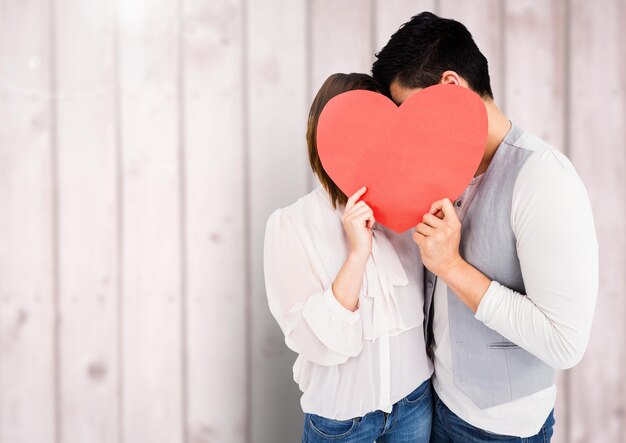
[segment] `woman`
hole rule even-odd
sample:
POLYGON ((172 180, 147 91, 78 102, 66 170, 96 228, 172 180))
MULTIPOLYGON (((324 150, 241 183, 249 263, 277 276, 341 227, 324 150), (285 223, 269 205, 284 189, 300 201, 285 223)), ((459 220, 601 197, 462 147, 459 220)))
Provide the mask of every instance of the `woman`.
POLYGON ((269 307, 284 333, 287 346, 299 355, 292 370, 302 392, 301 404, 305 415, 302 442, 428 442, 430 435, 432 411, 430 378, 433 368, 425 350, 423 323, 423 269, 419 253, 409 232, 397 234, 376 223, 372 209, 361 199, 366 193, 365 186, 349 198, 336 186, 323 169, 317 152, 316 137, 317 123, 323 107, 332 97, 349 90, 364 89, 378 92, 374 80, 366 74, 334 74, 326 80, 314 100, 309 114, 307 140, 311 167, 321 183, 319 187, 289 206, 275 211, 267 221, 264 256, 265 277, 269 307))

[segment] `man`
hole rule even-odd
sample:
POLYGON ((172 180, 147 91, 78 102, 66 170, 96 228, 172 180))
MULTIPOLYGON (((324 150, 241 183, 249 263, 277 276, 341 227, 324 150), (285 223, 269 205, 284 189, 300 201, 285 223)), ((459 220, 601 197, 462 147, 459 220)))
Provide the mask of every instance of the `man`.
POLYGON ((590 204, 585 187, 568 159, 537 137, 512 124, 494 103, 486 60, 463 24, 422 12, 400 28, 378 54, 372 69, 373 76, 397 105, 421 89, 439 83, 450 83, 471 89, 482 97, 488 113, 488 136, 482 160, 471 183, 454 203, 447 199, 435 202, 416 229, 413 238, 419 247, 426 270, 425 325, 435 368, 433 384, 436 393, 432 442, 510 441, 549 441, 553 432, 556 391, 554 371, 573 367, 582 357, 588 341, 598 287, 598 247, 590 204))

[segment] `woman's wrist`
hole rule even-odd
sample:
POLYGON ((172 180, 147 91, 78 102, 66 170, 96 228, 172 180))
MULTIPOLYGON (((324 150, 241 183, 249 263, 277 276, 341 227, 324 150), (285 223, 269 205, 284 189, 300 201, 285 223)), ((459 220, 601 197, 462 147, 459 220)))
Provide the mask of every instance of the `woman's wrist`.
POLYGON ((369 252, 367 253, 359 251, 351 251, 348 256, 347 261, 348 261, 364 268, 369 258, 370 253, 369 252))
POLYGON ((333 293, 336 299, 348 310, 353 311, 357 309, 359 296, 366 264, 369 256, 363 252, 351 251, 339 272, 333 284, 333 293))

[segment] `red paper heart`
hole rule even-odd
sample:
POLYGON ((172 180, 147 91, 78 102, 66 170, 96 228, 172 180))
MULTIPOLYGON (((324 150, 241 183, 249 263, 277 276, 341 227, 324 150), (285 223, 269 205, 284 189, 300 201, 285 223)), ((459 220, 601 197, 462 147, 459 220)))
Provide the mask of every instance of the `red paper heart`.
POLYGON ((484 104, 480 97, 470 90, 456 85, 445 84, 425 88, 404 101, 399 107, 382 94, 364 90, 356 90, 340 94, 329 101, 321 113, 317 130, 318 152, 324 169, 342 191, 349 196, 365 185, 368 189, 362 200, 372 207, 377 221, 397 232, 403 232, 419 223, 433 202, 446 197, 454 200, 461 194, 470 182, 478 167, 483 154, 487 135, 487 116, 484 104))

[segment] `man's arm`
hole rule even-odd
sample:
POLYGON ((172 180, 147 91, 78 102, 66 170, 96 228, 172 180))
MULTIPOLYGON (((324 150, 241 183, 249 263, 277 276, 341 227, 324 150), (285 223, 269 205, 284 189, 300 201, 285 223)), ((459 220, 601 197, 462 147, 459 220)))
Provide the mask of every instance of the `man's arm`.
POLYGON ((516 292, 487 277, 460 257, 456 237, 460 238, 460 224, 450 201, 446 200, 434 203, 430 213, 443 212, 443 219, 428 217, 417 228, 413 238, 420 247, 424 264, 442 279, 475 313, 475 317, 505 337, 557 369, 571 368, 581 359, 588 341, 598 288, 598 246, 589 200, 584 186, 574 172, 558 169, 540 177, 533 176, 521 177, 514 194, 512 224, 517 240, 517 249, 526 290, 526 295, 516 292))

